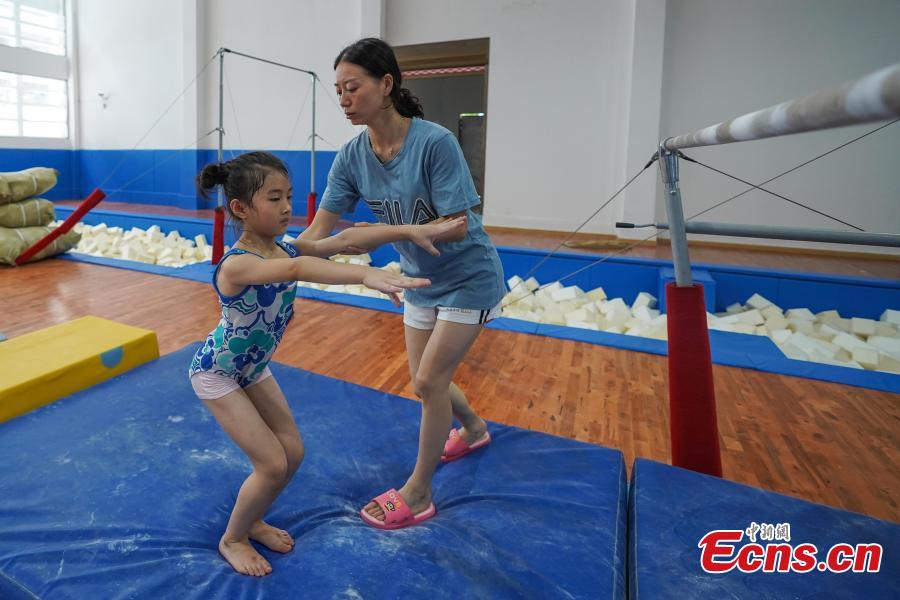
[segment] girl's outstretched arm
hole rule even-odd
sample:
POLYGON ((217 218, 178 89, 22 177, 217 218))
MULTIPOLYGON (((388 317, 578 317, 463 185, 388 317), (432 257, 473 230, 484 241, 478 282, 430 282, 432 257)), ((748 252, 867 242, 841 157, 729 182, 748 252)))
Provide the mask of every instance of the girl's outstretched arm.
POLYGON ((386 243, 397 241, 410 241, 422 247, 431 254, 436 256, 440 254, 434 244, 440 241, 464 237, 468 220, 464 214, 452 219, 443 220, 421 225, 376 225, 365 227, 355 227, 346 229, 333 236, 313 241, 301 238, 295 239, 295 245, 302 254, 314 256, 324 257, 360 250, 370 250, 386 243))
POLYGON ((422 278, 413 278, 394 274, 384 270, 360 265, 343 264, 316 257, 304 256, 295 258, 265 259, 246 254, 232 257, 221 265, 219 275, 220 279, 219 284, 225 283, 238 288, 247 286, 298 280, 326 284, 361 284, 389 295, 397 306, 400 300, 395 295, 403 289, 427 287, 431 284, 430 280, 422 278))

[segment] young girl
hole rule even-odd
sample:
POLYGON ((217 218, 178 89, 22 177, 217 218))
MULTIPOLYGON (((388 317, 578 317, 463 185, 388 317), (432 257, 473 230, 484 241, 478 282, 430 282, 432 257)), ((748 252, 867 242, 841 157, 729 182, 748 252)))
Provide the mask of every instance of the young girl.
POLYGON ((323 258, 351 248, 368 249, 392 240, 408 240, 435 254, 434 241, 465 227, 464 219, 445 224, 414 227, 356 228, 319 241, 297 240, 290 245, 277 240, 287 229, 291 213, 291 187, 286 166, 276 157, 263 151, 244 154, 226 163, 207 165, 197 178, 202 193, 223 184, 231 217, 240 221, 244 230, 232 249, 224 255, 212 279, 221 303, 221 321, 192 359, 189 372, 191 385, 225 431, 248 456, 254 468, 242 485, 226 529, 219 542, 218 550, 237 572, 260 577, 271 572, 271 565, 248 543, 250 538, 277 552, 291 551, 294 542, 289 534, 262 521, 263 515, 294 474, 304 457, 303 443, 285 397, 267 366, 292 316, 297 280, 334 284, 362 284, 390 295, 399 304, 396 295, 403 288, 418 288, 430 285, 428 279, 398 276, 379 269, 335 263, 323 258))
POLYGON ((396 244, 405 274, 431 279, 432 287, 407 291, 404 297, 404 322, 410 374, 423 405, 418 458, 413 473, 399 490, 391 489, 378 496, 361 510, 361 517, 374 528, 393 529, 421 523, 435 514, 430 484, 439 461, 455 460, 491 442, 485 422, 471 409, 463 392, 452 382, 452 377, 486 322, 498 315, 505 288, 500 258, 483 229, 480 216, 471 210, 481 203, 457 140, 448 130, 422 119, 423 109, 407 89, 401 88, 401 74, 392 48, 377 38, 359 40, 342 51, 335 60, 336 88, 340 104, 351 123, 368 125, 366 130, 342 147, 332 166, 321 206, 310 228, 300 235, 304 239, 321 239, 330 233, 342 213, 352 211, 362 196, 382 224, 438 222, 467 215, 467 224, 442 249, 442 256, 434 257, 403 241, 396 244), (464 427, 449 433, 454 415, 464 427))

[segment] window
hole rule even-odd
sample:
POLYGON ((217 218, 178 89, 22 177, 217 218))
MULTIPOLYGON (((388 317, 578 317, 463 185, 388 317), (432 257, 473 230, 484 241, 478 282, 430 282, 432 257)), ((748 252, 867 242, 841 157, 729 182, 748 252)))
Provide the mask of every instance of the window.
POLYGON ((67 109, 68 105, 66 81, 11 73, 0 71, 0 136, 63 138, 68 137, 67 109))
MULTIPOLYGON (((0 0, 0 138, 54 138, 64 140, 69 137, 68 111, 68 59, 66 55, 66 35, 65 0, 0 0)), ((6 140, 5 144, 18 143, 13 140, 6 140)))
POLYGON ((64 7, 64 0, 0 0, 0 44, 15 47, 25 48, 45 53, 61 56, 66 55, 66 39, 64 7))

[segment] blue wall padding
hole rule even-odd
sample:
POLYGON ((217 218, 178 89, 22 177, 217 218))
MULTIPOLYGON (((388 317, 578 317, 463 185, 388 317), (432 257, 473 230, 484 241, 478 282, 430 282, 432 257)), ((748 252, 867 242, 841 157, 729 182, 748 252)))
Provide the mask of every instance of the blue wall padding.
MULTIPOLYGON (((714 599, 731 598, 777 599, 862 598, 900 598, 900 525, 774 493, 639 458, 634 465, 629 493, 628 573, 630 598, 714 599), (883 546, 881 573, 844 573, 743 573, 736 569, 726 574, 708 574, 701 568, 699 542, 711 530, 745 530, 752 522, 773 524, 790 523, 791 544, 811 543, 817 545, 819 559, 824 558, 826 549, 837 543, 877 543, 883 546)), ((737 547, 747 544, 746 535, 737 547)))
MULTIPOLYGON (((57 186, 41 196, 53 200, 84 199, 95 187, 102 186, 110 201, 174 206, 185 209, 209 208, 215 205, 215 197, 208 201, 199 196, 195 187, 195 178, 204 165, 216 161, 217 151, 205 149, 138 149, 108 150, 78 149, 0 149, 0 163, 5 171, 14 171, 37 166, 55 167, 61 174, 57 186)), ((295 214, 306 215, 306 196, 310 188, 309 150, 276 150, 272 152, 287 162, 295 190, 293 203, 295 214)), ((332 150, 316 150, 316 190, 321 198, 327 183, 327 175, 337 153, 332 150)), ((243 150, 226 150, 223 157, 227 160, 243 152, 243 150)))
POLYGON ((87 196, 81 194, 78 171, 77 159, 71 150, 59 149, 22 149, 0 148, 0 171, 7 172, 18 171, 33 167, 46 167, 56 169, 59 173, 57 185, 52 189, 39 196, 51 200, 63 200, 87 196))
POLYGON ((626 471, 620 451, 503 425, 489 424, 495 441, 481 452, 439 468, 433 485, 438 515, 423 525, 387 533, 365 525, 356 512, 372 497, 390 487, 400 487, 412 469, 417 451, 420 405, 413 401, 275 363, 271 367, 289 402, 305 441, 306 461, 266 517, 296 538, 296 548, 286 556, 263 550, 275 571, 261 580, 235 574, 216 551, 241 482, 252 467, 242 452, 229 440, 189 386, 187 368, 196 343, 109 381, 0 426, 0 584, 0 597, 11 597, 13 588, 44 598, 299 598, 508 598, 512 597, 625 598, 626 471))

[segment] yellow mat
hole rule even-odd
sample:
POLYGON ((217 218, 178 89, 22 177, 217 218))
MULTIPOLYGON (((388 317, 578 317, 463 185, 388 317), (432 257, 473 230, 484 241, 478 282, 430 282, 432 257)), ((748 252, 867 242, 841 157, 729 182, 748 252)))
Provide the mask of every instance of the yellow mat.
POLYGON ((102 382, 160 356, 155 332, 92 316, 87 316, 65 323, 13 338, 0 344, 0 423, 54 401, 102 382))

